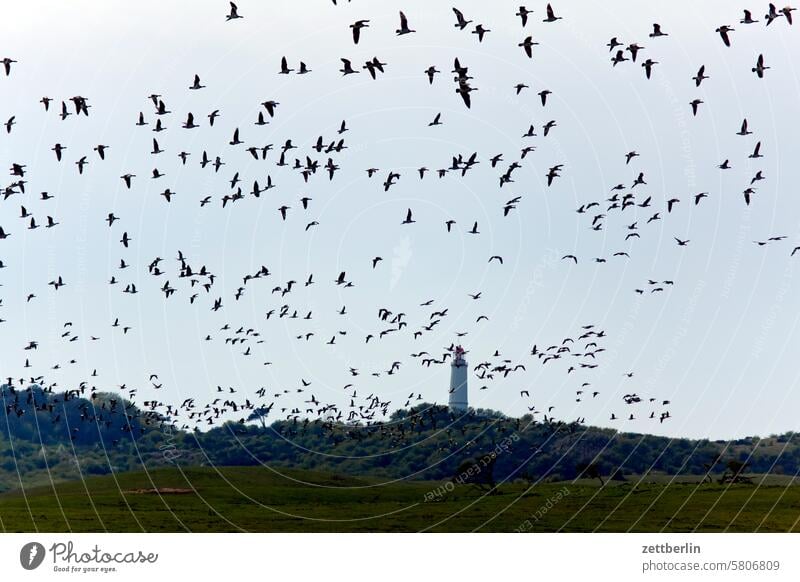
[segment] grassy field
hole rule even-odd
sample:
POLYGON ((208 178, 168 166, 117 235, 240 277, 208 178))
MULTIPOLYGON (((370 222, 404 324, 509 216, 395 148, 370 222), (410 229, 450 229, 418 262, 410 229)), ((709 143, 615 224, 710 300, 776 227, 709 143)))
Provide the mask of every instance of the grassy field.
POLYGON ((442 487, 442 483, 410 482, 383 484, 377 480, 291 470, 281 475, 269 469, 252 467, 161 469, 147 473, 128 473, 19 491, 0 495, 0 522, 6 532, 110 532, 237 531, 264 532, 433 532, 594 531, 684 532, 689 531, 800 531, 800 488, 787 479, 768 479, 758 486, 653 482, 636 485, 634 481, 603 486, 588 481, 541 484, 531 488, 521 483, 502 485, 498 495, 485 495, 470 486, 442 487), (441 495, 431 493, 438 488, 441 495))

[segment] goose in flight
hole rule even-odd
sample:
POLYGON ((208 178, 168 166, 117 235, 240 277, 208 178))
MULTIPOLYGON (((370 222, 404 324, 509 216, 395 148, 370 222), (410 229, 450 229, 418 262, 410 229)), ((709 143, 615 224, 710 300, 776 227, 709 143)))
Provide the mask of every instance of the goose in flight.
POLYGON ((540 97, 541 102, 543 107, 546 106, 547 96, 553 93, 549 90, 546 89, 541 91, 538 94, 540 97))
POLYGON ((742 19, 740 21, 741 24, 750 24, 759 22, 758 20, 754 20, 752 17, 751 11, 747 9, 743 10, 744 14, 742 19))
POLYGON ((628 165, 633 158, 638 157, 641 155, 639 153, 635 151, 630 151, 632 152, 628 152, 625 156, 626 160, 626 165, 628 165))
POLYGON ((558 165, 551 167, 546 175, 547 179, 547 184, 549 188, 556 177, 560 177, 559 173, 561 169, 562 165, 558 163, 558 165))
POLYGON ((626 49, 627 50, 631 53, 631 59, 634 63, 635 62, 639 51, 646 48, 635 43, 631 43, 626 49))
POLYGON ((361 29, 364 28, 369 27, 369 20, 359 20, 349 26, 352 30, 352 35, 354 44, 358 44, 360 39, 361 29))
POLYGON ((759 54, 756 65, 751 71, 756 73, 759 78, 763 78, 765 71, 771 67, 764 65, 764 59, 763 54, 759 54))
POLYGON ((62 152, 67 149, 66 146, 62 146, 60 143, 56 143, 52 149, 55 152, 57 160, 59 163, 62 159, 62 152))
POLYGON ((542 21, 545 22, 551 23, 563 18, 559 16, 555 16, 552 6, 548 3, 546 9, 547 17, 542 21))
MULTIPOLYGON (((755 146, 753 151, 754 152, 747 156, 751 159, 756 159, 764 157, 760 152, 761 146, 761 141, 758 141, 755 146)), ((742 134, 740 135, 744 135, 746 134, 742 134)))
POLYGON ((283 56, 281 60, 281 66, 280 71, 277 73, 287 75, 291 73, 295 69, 289 68, 288 63, 286 56, 283 56))
POLYGON ((399 36, 417 32, 414 30, 409 28, 407 18, 403 11, 399 11, 400 23, 400 28, 396 30, 396 35, 399 36))
POLYGON ((646 74, 646 78, 649 79, 651 78, 652 69, 653 65, 658 64, 658 61, 654 61, 651 59, 647 59, 646 61, 642 63, 642 67, 646 68, 645 69, 646 74))
POLYGON ((782 15, 778 12, 774 4, 770 2, 769 6, 769 10, 765 17, 766 21, 767 19, 766 25, 768 26, 776 19, 782 15))
POLYGON ((78 168, 79 174, 83 174, 83 170, 85 165, 89 163, 86 159, 86 156, 84 156, 74 163, 78 166, 78 168))
POLYGON ((266 110, 270 117, 273 118, 275 113, 275 110, 280 103, 273 100, 268 100, 261 104, 266 110))
POLYGON ((696 75, 693 79, 695 82, 696 87, 700 87, 703 80, 710 78, 704 74, 705 70, 705 65, 702 65, 699 69, 696 75))
POLYGON ((730 47, 731 45, 730 41, 729 32, 736 30, 728 25, 723 25, 716 29, 715 32, 719 33, 722 40, 726 47, 730 47))
POLYGON ((477 34, 478 36, 479 42, 482 42, 484 37, 486 33, 491 32, 491 30, 489 29, 485 29, 482 24, 478 24, 472 32, 472 34, 477 34))
POLYGON ((455 27, 461 29, 459 30, 464 30, 473 20, 466 20, 462 12, 456 8, 451 8, 455 14, 457 21, 455 27))
POLYGON ((194 117, 193 115, 190 111, 187 115, 187 119, 186 122, 181 126, 185 129, 191 129, 199 127, 199 126, 194 123, 194 117))
POLYGON ((0 62, 3 64, 6 76, 10 75, 11 68, 11 64, 17 62, 17 61, 7 57, 4 57, 0 62))
POLYGON ((243 18, 243 16, 239 15, 237 5, 233 2, 229 2, 230 6, 230 12, 226 17, 226 21, 243 18))
POLYGON ((351 61, 349 59, 341 58, 343 64, 343 68, 339 70, 346 76, 350 74, 356 74, 361 72, 353 69, 351 61))
POLYGON ((101 160, 105 160, 105 150, 109 148, 109 146, 100 144, 93 148, 93 151, 96 151, 101 160))
POLYGON ((533 13, 533 10, 529 10, 524 6, 520 6, 518 12, 515 13, 515 15, 521 17, 522 27, 526 27, 528 19, 528 15, 533 13))
POLYGON ((532 47, 540 43, 533 41, 532 36, 527 36, 522 42, 517 45, 523 48, 526 54, 530 58, 532 58, 532 47))
POLYGON ((746 118, 745 118, 742 123, 740 130, 737 133, 737 135, 744 136, 752 134, 752 132, 748 130, 748 123, 746 118))
POLYGON ((437 70, 435 66, 430 66, 429 68, 425 70, 425 74, 427 75, 429 80, 429 84, 433 85, 435 75, 441 71, 437 70))
POLYGON ((471 100, 470 93, 478 89, 471 87, 465 83, 461 83, 458 89, 456 89, 456 93, 460 94, 467 108, 471 108, 471 100))

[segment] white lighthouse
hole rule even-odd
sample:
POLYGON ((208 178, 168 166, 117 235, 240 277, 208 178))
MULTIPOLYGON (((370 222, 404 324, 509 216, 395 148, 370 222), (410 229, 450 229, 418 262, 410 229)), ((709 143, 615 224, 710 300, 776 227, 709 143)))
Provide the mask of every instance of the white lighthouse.
POLYGON ((468 410, 468 366, 464 356, 466 352, 461 346, 456 346, 451 365, 451 373, 449 393, 449 409, 454 412, 464 412, 468 410))

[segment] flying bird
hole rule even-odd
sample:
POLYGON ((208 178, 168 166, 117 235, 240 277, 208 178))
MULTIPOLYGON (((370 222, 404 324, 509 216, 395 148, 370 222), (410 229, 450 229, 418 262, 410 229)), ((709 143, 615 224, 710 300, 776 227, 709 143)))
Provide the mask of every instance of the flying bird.
POLYGON ((764 59, 763 54, 759 54, 757 59, 756 66, 751 69, 751 71, 756 73, 759 78, 763 78, 764 74, 766 70, 770 69, 770 67, 764 65, 764 59))
POLYGON ((715 32, 719 33, 722 40, 725 46, 730 47, 731 45, 730 40, 729 33, 735 30, 731 27, 727 25, 724 25, 717 28, 715 32))
POLYGON ((416 31, 409 28, 408 21, 406 16, 403 11, 399 11, 400 23, 400 28, 396 30, 396 35, 399 36, 416 32, 416 31))
POLYGON ((532 47, 539 44, 538 42, 534 42, 531 36, 527 36, 522 42, 517 45, 523 48, 526 54, 530 58, 532 58, 532 47))
POLYGON ((551 23, 563 18, 555 15, 552 6, 548 3, 546 9, 547 17, 542 21, 545 22, 551 23))
POLYGON ((243 18, 242 16, 238 14, 238 9, 237 5, 233 2, 229 2, 230 6, 230 12, 226 17, 226 21, 243 18))
POLYGON ((459 30, 464 30, 473 20, 466 20, 462 12, 456 8, 452 8, 457 20, 455 27, 461 29, 459 30))

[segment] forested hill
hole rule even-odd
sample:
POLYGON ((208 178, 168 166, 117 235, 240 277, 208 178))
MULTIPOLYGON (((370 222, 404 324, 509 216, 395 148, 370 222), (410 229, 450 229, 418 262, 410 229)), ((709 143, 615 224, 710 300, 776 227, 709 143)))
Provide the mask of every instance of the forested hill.
POLYGON ((495 474, 498 479, 518 478, 558 480, 574 478, 587 463, 594 463, 603 474, 621 476, 653 472, 674 475, 705 475, 710 469, 715 473, 722 472, 726 461, 733 460, 748 463, 748 472, 794 474, 800 470, 800 437, 792 433, 764 438, 748 437, 733 442, 683 439, 627 433, 576 424, 534 421, 532 417, 509 418, 491 410, 479 410, 464 418, 456 419, 443 407, 422 404, 414 408, 396 412, 389 422, 363 427, 318 423, 300 420, 276 422, 266 428, 230 425, 197 436, 196 442, 219 464, 244 465, 260 462, 303 468, 336 471, 348 474, 363 474, 432 479, 450 479, 465 460, 493 457, 495 474))
POLYGON ((170 420, 140 408, 120 396, 108 393, 53 393, 35 386, 22 390, 2 386, 0 391, 5 413, 0 420, 0 489, 7 490, 54 480, 76 479, 82 476, 134 470, 168 464, 193 465, 266 465, 321 470, 346 474, 434 480, 451 479, 466 460, 491 459, 496 480, 523 478, 534 481, 574 478, 590 463, 604 475, 619 478, 633 474, 703 475, 710 469, 721 472, 726 461, 733 460, 749 463, 748 472, 794 474, 800 471, 800 439, 793 433, 762 438, 750 437, 731 442, 668 438, 619 432, 571 423, 542 422, 531 417, 510 418, 492 410, 478 410, 458 419, 443 407, 427 404, 395 412, 386 422, 362 425, 299 418, 269 423, 255 414, 247 424, 227 423, 206 432, 190 433, 176 430, 170 420))

